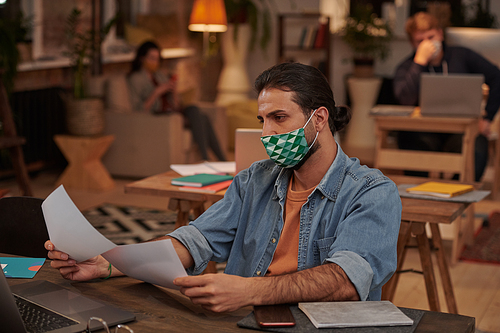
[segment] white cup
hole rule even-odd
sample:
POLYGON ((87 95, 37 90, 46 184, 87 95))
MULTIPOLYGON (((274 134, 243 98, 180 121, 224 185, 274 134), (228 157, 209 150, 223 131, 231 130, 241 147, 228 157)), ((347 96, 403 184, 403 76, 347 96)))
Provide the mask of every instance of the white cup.
POLYGON ((441 41, 433 40, 432 42, 434 45, 436 49, 432 56, 432 60, 433 59, 439 54, 442 49, 442 43, 441 41))

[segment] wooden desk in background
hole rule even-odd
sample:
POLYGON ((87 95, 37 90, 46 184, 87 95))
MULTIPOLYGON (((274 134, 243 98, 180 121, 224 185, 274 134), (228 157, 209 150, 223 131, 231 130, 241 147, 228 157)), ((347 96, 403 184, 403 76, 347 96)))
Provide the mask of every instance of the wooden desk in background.
MULTIPOLYGON (((171 180, 181 176, 173 170, 168 172, 146 178, 126 185, 125 188, 125 193, 149 195, 166 197, 170 198, 168 208, 169 209, 177 212, 177 216, 175 228, 177 228, 188 224, 190 211, 193 211, 195 219, 205 211, 205 203, 213 203, 223 198, 226 190, 220 191, 214 194, 206 193, 201 193, 182 191, 176 186, 171 184, 171 180)), ((205 271, 207 273, 216 273, 217 270, 214 262, 210 262, 205 271)))
MULTIPOLYGON (((443 172, 450 174, 459 174, 459 181, 473 184, 475 175, 474 170, 474 160, 475 140, 478 133, 478 118, 426 117, 419 116, 419 108, 416 108, 411 116, 392 116, 374 115, 377 137, 375 157, 375 166, 389 176, 393 170, 401 171, 406 170, 430 172, 432 178, 437 178, 431 174, 443 172), (461 153, 423 151, 399 149, 388 145, 387 140, 388 134, 392 131, 405 131, 462 134, 462 149, 461 153)), ((470 205, 466 213, 464 228, 459 218, 454 225, 454 231, 451 261, 456 264, 464 243, 468 245, 473 244, 474 230, 474 205, 470 205)))
POLYGON ((145 178, 131 183, 125 186, 125 193, 139 194, 166 197, 170 198, 168 209, 178 212, 177 220, 175 226, 177 228, 188 224, 189 211, 193 210, 196 217, 200 216, 205 210, 204 205, 208 202, 215 202, 223 198, 225 190, 220 191, 214 194, 206 193, 201 193, 185 191, 180 191, 179 186, 171 185, 171 180, 181 176, 174 171, 169 171, 164 173, 145 178))
MULTIPOLYGON (((50 267, 49 259, 35 276, 33 280, 46 280, 98 301, 113 305, 124 310, 132 312, 136 315, 136 321, 126 324, 135 332, 140 333, 175 332, 181 333, 200 332, 250 332, 237 327, 237 322, 252 312, 252 307, 246 307, 231 313, 213 313, 193 304, 189 299, 177 291, 153 285, 127 277, 112 278, 107 280, 94 280, 87 282, 73 282, 63 279, 57 270, 50 267)), ((472 333, 475 329, 475 319, 471 317, 418 310, 424 313, 414 333, 446 332, 465 333, 472 333)), ((8 278, 9 285, 25 283, 27 279, 14 279, 8 278)), ((374 328, 373 332, 380 332, 380 327, 374 328)), ((0 256, 10 256, 1 254, 0 256)))
POLYGON ((459 181, 472 183, 474 180, 474 147, 475 139, 478 133, 478 118, 454 118, 410 116, 374 116, 376 127, 377 138, 376 147, 375 167, 382 170, 386 169, 393 170, 407 170, 437 172, 459 173, 459 181), (387 138, 390 131, 432 132, 443 133, 462 134, 462 153, 439 152, 408 150, 399 149, 396 147, 389 147, 387 144, 387 138))

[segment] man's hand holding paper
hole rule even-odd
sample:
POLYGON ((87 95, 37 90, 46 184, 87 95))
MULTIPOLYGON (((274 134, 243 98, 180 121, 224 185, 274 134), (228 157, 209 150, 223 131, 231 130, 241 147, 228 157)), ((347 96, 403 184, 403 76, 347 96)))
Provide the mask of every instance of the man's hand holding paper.
MULTIPOLYGON (((60 262, 53 262, 53 267, 60 269, 62 275, 66 278, 74 280, 87 280, 91 278, 105 277, 109 275, 108 267, 106 260, 120 271, 132 277, 151 283, 171 288, 179 289, 172 282, 175 278, 187 275, 170 240, 166 239, 161 241, 120 246, 115 245, 96 230, 86 219, 71 200, 62 185, 46 198, 42 205, 43 212, 50 239, 45 245, 51 259, 60 259, 60 262)), ((116 271, 113 276, 122 274, 116 271)))

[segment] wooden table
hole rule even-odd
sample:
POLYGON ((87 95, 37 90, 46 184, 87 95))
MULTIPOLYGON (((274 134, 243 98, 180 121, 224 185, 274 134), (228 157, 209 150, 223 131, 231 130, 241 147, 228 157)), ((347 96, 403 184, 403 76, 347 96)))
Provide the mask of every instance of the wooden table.
POLYGON ((377 135, 375 164, 375 168, 382 169, 458 173, 460 181, 467 182, 474 182, 474 153, 475 139, 478 133, 478 118, 424 117, 417 115, 409 116, 374 116, 377 135), (443 133, 462 134, 462 153, 438 152, 407 150, 398 149, 387 145, 387 137, 390 131, 434 132, 443 133))
POLYGON ((205 210, 205 203, 215 202, 223 198, 225 190, 220 191, 214 194, 208 193, 201 193, 185 191, 180 191, 179 186, 171 185, 171 179, 178 177, 182 177, 174 171, 167 172, 149 177, 130 183, 125 186, 125 193, 139 194, 166 197, 170 198, 168 208, 178 212, 177 220, 175 226, 176 228, 182 226, 187 225, 190 211, 193 210, 196 217, 200 216, 205 210))
MULTIPOLYGON (((473 184, 475 176, 474 169, 475 154, 474 156, 475 142, 478 132, 478 118, 432 117, 423 117, 419 115, 419 107, 409 116, 374 116, 376 127, 377 136, 375 164, 375 168, 381 169, 384 173, 390 175, 392 170, 399 170, 428 171, 431 175, 438 173, 459 174, 459 181, 473 184), (462 153, 438 152, 397 149, 387 144, 388 133, 392 131, 405 131, 462 134, 462 153)), ((457 262, 463 243, 469 245, 473 243, 474 229, 474 205, 470 205, 466 213, 465 226, 463 233, 460 221, 455 222, 452 257, 452 264, 457 262)))
MULTIPOLYGON (((193 211, 195 219, 205 211, 205 204, 215 202, 223 198, 226 190, 220 191, 214 194, 183 191, 179 190, 179 186, 171 185, 171 179, 181 176, 173 170, 168 172, 146 178, 126 185, 125 188, 125 193, 149 195, 166 197, 170 198, 168 208, 173 211, 177 211, 177 216, 175 228, 177 228, 188 224, 190 211, 193 211)), ((210 262, 204 272, 209 273, 216 273, 217 270, 214 262, 210 262)))
POLYGON ((389 281, 383 286, 382 299, 391 300, 393 299, 405 257, 405 249, 410 239, 411 234, 416 236, 419 252, 426 288, 429 305, 431 311, 440 311, 440 306, 430 247, 425 228, 427 222, 431 230, 434 249, 445 295, 448 311, 450 313, 458 313, 447 261, 444 251, 438 223, 450 224, 461 214, 462 214, 469 204, 465 203, 448 202, 419 199, 402 198, 402 218, 397 247, 397 271, 389 281))
MULTIPOLYGON (((237 322, 246 316, 253 310, 250 306, 231 313, 216 314, 195 305, 178 291, 153 285, 128 277, 112 278, 108 280, 94 280, 86 282, 72 282, 61 277, 57 270, 50 267, 50 261, 47 261, 35 276, 33 280, 46 280, 98 301, 113 305, 136 315, 136 321, 127 324, 133 331, 138 333, 177 332, 181 333, 200 332, 250 332, 237 327, 237 322)), ((418 310, 424 313, 415 331, 417 333, 424 333, 449 331, 463 333, 473 333, 475 328, 475 319, 471 317, 418 310)), ((8 278, 8 282, 10 286, 26 282, 26 279, 14 279, 8 278)), ((381 328, 377 328, 373 331, 379 332, 381 328)), ((0 256, 9 256, 1 253, 0 256)))
POLYGON ((62 184, 67 187, 95 190, 108 190, 114 188, 114 181, 102 163, 101 158, 114 140, 114 136, 112 135, 86 137, 84 136, 59 135, 55 135, 54 140, 69 163, 67 167, 57 181, 57 184, 62 184))

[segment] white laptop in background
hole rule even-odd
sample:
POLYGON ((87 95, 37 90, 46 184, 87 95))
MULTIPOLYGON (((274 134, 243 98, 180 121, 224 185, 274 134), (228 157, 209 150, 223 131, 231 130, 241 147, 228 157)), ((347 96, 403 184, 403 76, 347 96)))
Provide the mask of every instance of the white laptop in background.
POLYGON ((235 153, 236 171, 237 173, 249 167, 253 162, 265 159, 269 159, 266 151, 260 139, 263 130, 259 129, 237 128, 235 134, 235 153))
POLYGON ((482 95, 482 85, 484 81, 484 76, 479 74, 449 74, 447 75, 431 73, 422 73, 420 83, 420 95, 419 104, 422 116, 459 117, 479 117, 481 112, 482 95))

